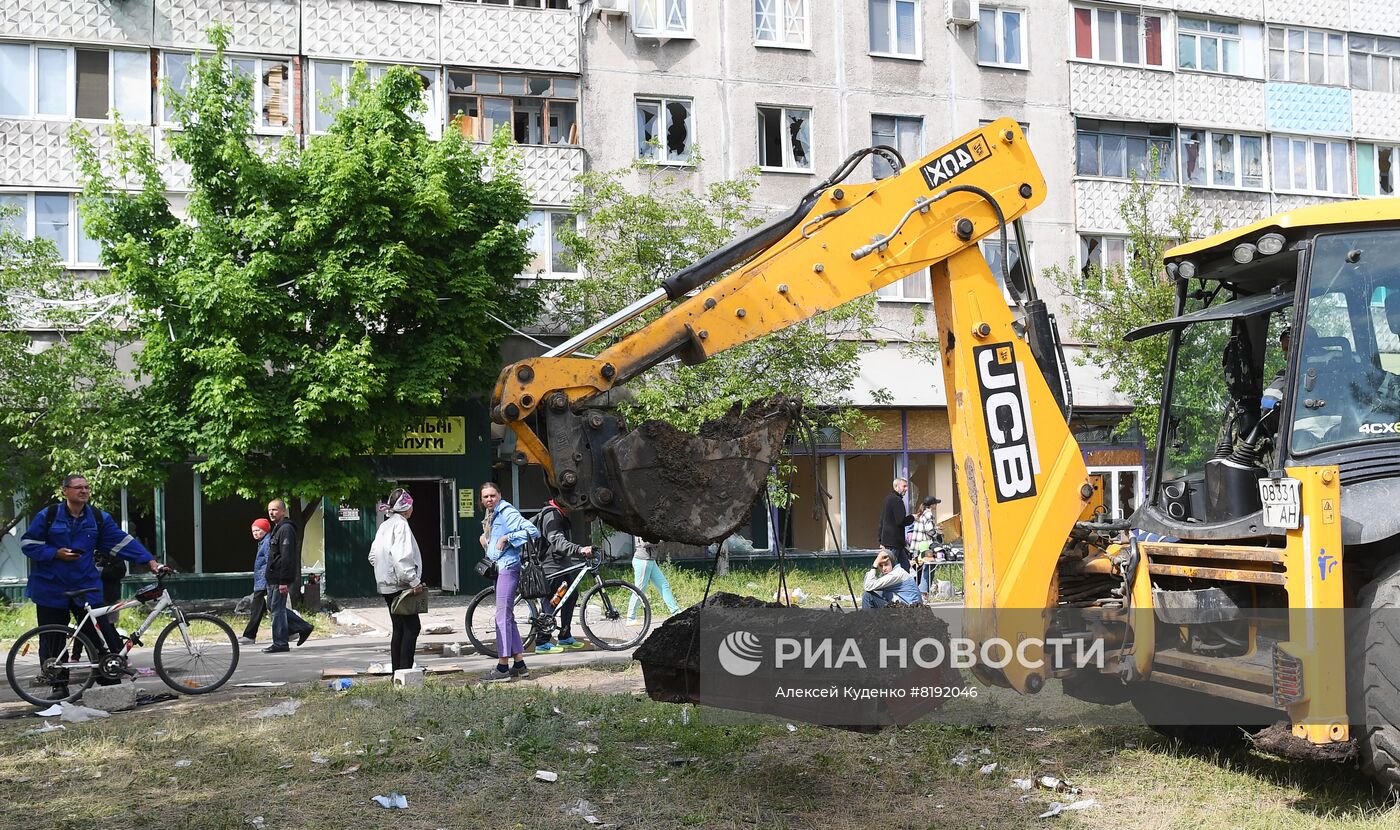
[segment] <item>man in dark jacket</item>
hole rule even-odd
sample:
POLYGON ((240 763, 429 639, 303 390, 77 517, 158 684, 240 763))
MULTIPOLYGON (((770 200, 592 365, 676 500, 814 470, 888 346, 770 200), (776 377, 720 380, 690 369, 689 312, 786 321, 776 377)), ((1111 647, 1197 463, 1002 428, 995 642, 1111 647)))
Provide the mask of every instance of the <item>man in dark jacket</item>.
MULTIPOLYGON (((66 624, 71 616, 76 623, 85 619, 84 603, 102 603, 102 580, 96 561, 99 553, 117 560, 145 564, 155 573, 161 565, 134 537, 122 530, 110 515, 89 505, 90 487, 85 477, 71 474, 62 483, 63 501, 38 512, 21 538, 21 551, 33 561, 24 594, 35 603, 38 625, 66 624), (70 598, 64 593, 79 590, 86 592, 70 598)), ((98 647, 104 646, 113 652, 120 651, 123 644, 111 619, 104 617, 98 620, 101 637, 88 626, 83 630, 98 647)), ((62 638, 50 638, 46 634, 40 641, 40 657, 46 659, 63 648, 62 638)))
MULTIPOLYGON (((579 575, 576 568, 561 575, 553 576, 570 567, 571 559, 590 557, 593 552, 592 546, 579 546, 572 541, 572 525, 565 509, 552 499, 538 517, 541 533, 542 566, 552 577, 550 581, 550 593, 546 600, 551 602, 562 586, 572 582, 579 575)), ((557 644, 551 642, 548 634, 537 634, 535 653, 549 653, 572 649, 581 649, 585 645, 571 636, 571 624, 578 592, 571 592, 560 608, 557 644)))
POLYGON ((904 496, 908 489, 908 481, 902 478, 895 478, 892 484, 893 490, 885 498, 881 513, 878 532, 879 545, 889 551, 896 558, 896 563, 907 572, 910 570, 910 561, 907 549, 904 529, 914 523, 914 517, 908 513, 904 500, 904 496))
POLYGON ((285 500, 275 499, 268 504, 268 515, 273 527, 270 537, 266 576, 269 610, 272 617, 272 644, 262 651, 269 653, 289 652, 289 635, 294 632, 298 635, 297 646, 302 645, 315 628, 288 607, 291 587, 300 583, 300 546, 298 530, 289 517, 285 500))

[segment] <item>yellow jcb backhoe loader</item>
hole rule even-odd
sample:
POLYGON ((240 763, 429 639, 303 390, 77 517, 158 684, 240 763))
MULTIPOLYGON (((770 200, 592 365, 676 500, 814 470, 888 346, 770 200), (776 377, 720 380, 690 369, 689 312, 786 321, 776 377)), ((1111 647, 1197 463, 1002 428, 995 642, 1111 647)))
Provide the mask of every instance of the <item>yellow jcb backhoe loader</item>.
POLYGON ((1177 315, 1131 334, 1169 338, 1161 423, 1144 504, 1124 523, 1081 522, 1094 490, 1066 421, 1065 370, 1053 322, 1028 273, 1016 269, 1002 275, 1017 304, 1012 309, 976 244, 985 237, 1008 246, 1006 229, 1046 198, 1044 179, 1016 122, 1003 118, 907 165, 890 147, 860 151, 805 197, 793 211, 666 280, 658 291, 546 354, 505 367, 494 390, 492 418, 515 431, 519 463, 539 463, 561 502, 633 534, 703 544, 723 537, 745 519, 780 449, 792 413, 785 403, 749 412, 692 437, 653 421, 629 432, 616 414, 590 405, 599 395, 671 357, 692 362, 775 331, 929 267, 957 479, 964 507, 966 634, 1012 642, 1056 636, 1101 641, 1108 648, 1102 670, 1025 661, 973 670, 982 681, 1034 694, 1055 676, 1072 696, 1108 703, 1131 701, 1161 730, 1207 742, 1241 734, 1238 727, 1287 721, 1298 748, 1358 748, 1367 771, 1392 787, 1400 785, 1400 339, 1400 201, 1353 202, 1300 209, 1170 250, 1164 266, 1177 288, 1177 315), (588 343, 666 302, 664 314, 592 357, 577 355, 588 343), (845 181, 871 152, 889 159, 897 174, 872 184, 845 181))

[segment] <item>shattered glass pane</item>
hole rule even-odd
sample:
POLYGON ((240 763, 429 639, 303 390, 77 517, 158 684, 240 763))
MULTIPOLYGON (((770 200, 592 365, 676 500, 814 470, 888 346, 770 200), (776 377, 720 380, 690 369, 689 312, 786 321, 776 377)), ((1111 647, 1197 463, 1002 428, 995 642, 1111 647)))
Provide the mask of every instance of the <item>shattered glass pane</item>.
POLYGON ((667 101, 666 105, 667 115, 666 147, 668 161, 688 161, 690 156, 691 142, 690 107, 688 103, 677 101, 667 101))
POLYGON ((786 115, 790 140, 790 146, 792 162, 791 166, 796 168, 807 169, 811 167, 810 151, 810 112, 806 110, 787 110, 786 115))
POLYGON ((657 149, 654 143, 657 139, 658 129, 659 107, 657 102, 645 101, 639 101, 637 105, 637 124, 638 158, 657 158, 657 149))

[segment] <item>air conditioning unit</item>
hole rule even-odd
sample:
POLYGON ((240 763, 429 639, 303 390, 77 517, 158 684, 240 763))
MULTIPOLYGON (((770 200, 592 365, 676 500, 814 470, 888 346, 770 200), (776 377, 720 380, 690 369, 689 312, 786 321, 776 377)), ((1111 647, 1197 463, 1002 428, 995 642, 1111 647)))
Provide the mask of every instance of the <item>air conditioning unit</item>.
POLYGON ((626 14, 628 10, 628 0, 595 0, 598 11, 600 15, 614 15, 621 16, 626 14))
POLYGON ((978 24, 979 14, 978 0, 948 0, 948 21, 950 25, 958 27, 970 27, 978 24))

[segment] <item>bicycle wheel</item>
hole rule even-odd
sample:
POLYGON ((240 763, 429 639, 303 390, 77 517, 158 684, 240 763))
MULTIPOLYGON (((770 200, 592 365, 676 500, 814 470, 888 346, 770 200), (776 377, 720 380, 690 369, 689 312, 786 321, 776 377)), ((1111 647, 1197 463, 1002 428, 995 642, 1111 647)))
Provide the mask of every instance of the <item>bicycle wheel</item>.
POLYGON ((54 624, 38 627, 21 636, 10 649, 6 664, 6 677, 12 689, 24 700, 37 706, 46 707, 54 703, 75 700, 95 682, 98 676, 97 664, 88 659, 75 658, 75 651, 81 649, 81 654, 92 656, 100 653, 89 637, 69 626, 54 624), (43 652, 51 655, 46 659, 40 659, 42 642, 43 652))
MULTIPOLYGON (((474 597, 466 612, 465 627, 469 638, 478 654, 494 658, 498 656, 496 650, 496 597, 494 588, 487 588, 474 597)), ((512 614, 524 644, 532 643, 535 635, 535 618, 538 613, 536 601, 524 599, 517 594, 512 609, 512 614)))
POLYGON ((580 603, 579 621, 585 634, 598 648, 608 650, 624 650, 638 645, 648 632, 651 620, 650 606, 645 594, 633 584, 620 580, 607 580, 599 583, 585 593, 580 603), (635 602, 638 615, 634 622, 627 619, 635 602))
POLYGON ((234 632, 224 621, 212 615, 196 613, 187 615, 179 614, 162 630, 155 643, 153 656, 154 668, 160 678, 172 689, 185 694, 201 694, 211 692, 222 686, 233 675, 239 660, 239 647, 234 632))

